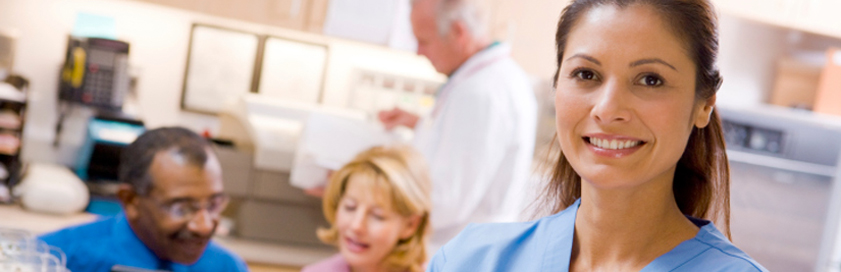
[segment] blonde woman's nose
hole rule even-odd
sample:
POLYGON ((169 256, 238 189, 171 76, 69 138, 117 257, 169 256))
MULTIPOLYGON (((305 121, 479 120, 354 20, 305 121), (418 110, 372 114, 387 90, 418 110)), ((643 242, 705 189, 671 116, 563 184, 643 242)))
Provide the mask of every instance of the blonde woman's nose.
POLYGON ((363 231, 367 227, 366 224, 367 211, 361 208, 356 211, 355 211, 352 216, 350 226, 351 230, 358 231, 363 231))

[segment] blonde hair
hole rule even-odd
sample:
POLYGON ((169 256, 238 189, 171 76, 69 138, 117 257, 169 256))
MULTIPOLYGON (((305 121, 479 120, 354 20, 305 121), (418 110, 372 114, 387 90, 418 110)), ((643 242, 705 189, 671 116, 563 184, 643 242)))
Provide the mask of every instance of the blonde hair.
POLYGON ((325 190, 323 201, 323 210, 325 218, 331 224, 331 228, 319 228, 316 233, 322 241, 328 244, 337 245, 338 233, 336 226, 336 215, 339 203, 344 194, 351 176, 356 176, 355 181, 362 181, 363 185, 379 193, 377 197, 385 200, 392 210, 405 217, 417 215, 421 217, 417 230, 410 238, 401 240, 396 245, 383 261, 387 268, 397 271, 423 271, 422 265, 426 260, 425 240, 429 233, 429 212, 431 208, 430 193, 431 184, 426 164, 420 155, 408 146, 394 146, 392 147, 375 147, 361 153, 350 162, 333 174, 325 190))

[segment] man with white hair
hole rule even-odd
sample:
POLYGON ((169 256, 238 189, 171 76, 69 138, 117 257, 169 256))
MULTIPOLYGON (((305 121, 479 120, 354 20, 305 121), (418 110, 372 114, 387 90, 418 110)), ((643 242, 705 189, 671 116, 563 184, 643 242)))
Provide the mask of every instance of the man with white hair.
POLYGON ((381 112, 378 117, 388 129, 401 125, 416 129, 414 145, 426 158, 430 167, 433 186, 432 198, 433 204, 431 219, 433 234, 430 245, 433 252, 442 246, 470 223, 516 221, 525 207, 529 176, 534 146, 537 115, 536 101, 526 74, 510 57, 510 46, 490 40, 487 27, 487 13, 478 0, 414 0, 411 17, 414 34, 418 41, 418 53, 428 58, 437 71, 448 76, 448 81, 437 93, 436 104, 430 116, 422 118, 399 109, 381 112))

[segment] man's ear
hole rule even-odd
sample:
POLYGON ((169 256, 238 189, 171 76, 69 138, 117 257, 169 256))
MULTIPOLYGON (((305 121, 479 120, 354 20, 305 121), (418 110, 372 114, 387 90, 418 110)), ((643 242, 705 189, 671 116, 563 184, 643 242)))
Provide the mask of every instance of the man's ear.
POLYGON ((139 197, 132 185, 125 183, 120 184, 118 189, 117 196, 120 201, 122 205, 127 218, 130 220, 137 218, 139 213, 138 209, 139 197))
POLYGON ((471 41, 470 33, 466 25, 462 22, 457 20, 452 23, 450 29, 449 33, 447 34, 447 38, 456 43, 460 47, 465 47, 470 45, 470 39, 471 41))
POLYGON ((403 240, 411 238, 416 232, 421 222, 422 217, 419 215, 413 215, 409 217, 404 226, 404 228, 400 234, 400 239, 403 240))

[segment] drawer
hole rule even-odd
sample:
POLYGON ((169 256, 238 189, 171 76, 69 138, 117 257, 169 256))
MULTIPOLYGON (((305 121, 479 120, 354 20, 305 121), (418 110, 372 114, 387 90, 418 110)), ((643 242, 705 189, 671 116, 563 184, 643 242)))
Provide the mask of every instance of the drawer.
POLYGON ((279 201, 311 206, 320 206, 321 199, 306 195, 302 189, 291 186, 289 179, 289 173, 260 170, 253 170, 252 174, 254 186, 253 187, 252 196, 257 199, 279 201))
POLYGON ((266 240, 276 242, 299 244, 320 247, 330 247, 317 240, 316 231, 319 227, 329 227, 322 214, 321 206, 304 206, 286 203, 254 200, 248 200, 240 207, 237 223, 237 233, 244 238, 266 240))
POLYGON ((214 148, 222 168, 224 191, 232 196, 247 196, 251 186, 252 158, 253 154, 249 152, 244 152, 228 147, 217 146, 214 148))

